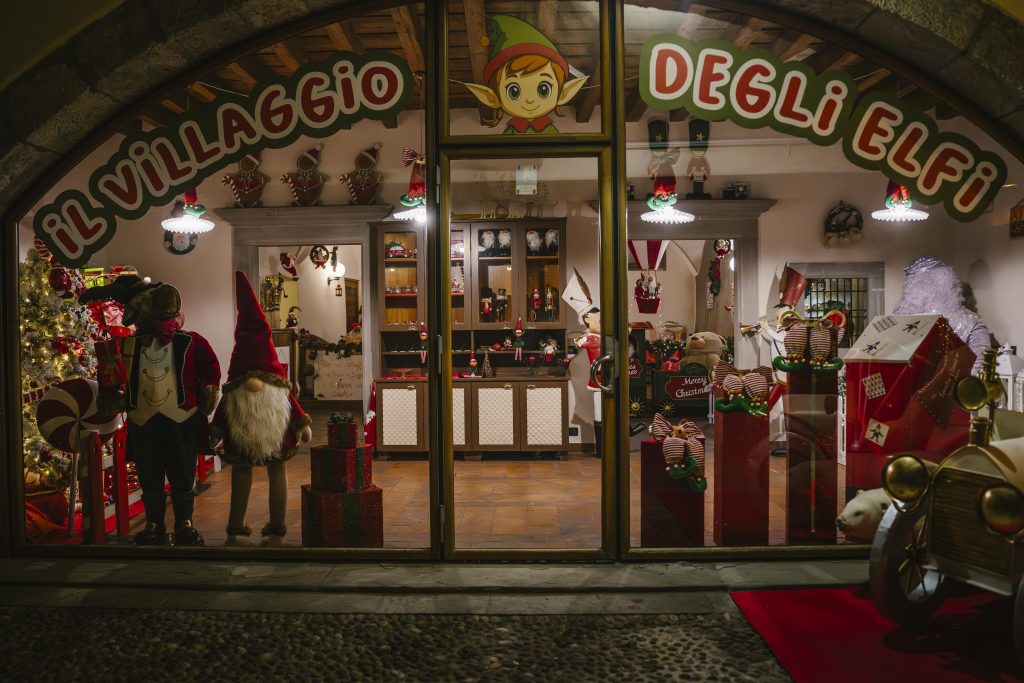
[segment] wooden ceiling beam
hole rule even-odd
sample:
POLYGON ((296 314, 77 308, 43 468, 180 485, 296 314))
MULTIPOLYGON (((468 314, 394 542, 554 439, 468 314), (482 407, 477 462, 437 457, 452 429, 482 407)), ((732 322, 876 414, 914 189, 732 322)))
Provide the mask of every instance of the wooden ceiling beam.
POLYGON ((192 96, 206 103, 213 102, 216 98, 216 93, 215 93, 205 85, 197 82, 188 86, 189 91, 192 96))
POLYGON ((546 36, 553 41, 557 43, 555 20, 556 20, 557 12, 556 0, 541 0, 538 5, 537 14, 537 28, 546 36))
POLYGON ((140 115, 138 120, 147 124, 155 128, 165 128, 170 126, 172 116, 160 107, 153 107, 140 115))
POLYGON ((398 120, 397 116, 393 116, 380 120, 386 129, 396 129, 398 126, 398 120))
POLYGON ((328 36, 334 48, 339 51, 349 51, 359 53, 365 52, 365 48, 362 41, 354 27, 350 22, 341 22, 327 25, 325 28, 328 36))
POLYGON ((225 68, 237 78, 247 83, 247 87, 252 88, 258 83, 267 81, 277 77, 277 74, 272 71, 264 62, 254 55, 248 55, 235 62, 227 65, 225 68))
POLYGON ((742 50, 748 49, 753 42, 764 29, 773 25, 772 23, 762 19, 750 17, 735 39, 735 45, 742 50))
POLYGON ((801 53, 811 48, 812 44, 816 42, 816 37, 805 34, 802 34, 797 38, 778 56, 783 63, 791 60, 801 53))
POLYGON ((960 116, 960 113, 956 110, 942 102, 938 102, 935 107, 935 118, 938 120, 948 120, 960 116))
POLYGON ((887 69, 879 68, 879 69, 857 80, 858 93, 863 94, 871 91, 884 82, 893 76, 887 69))
POLYGON ((305 51, 297 41, 293 38, 272 45, 271 49, 281 62, 285 68, 289 76, 299 69, 300 67, 309 62, 309 58, 305 51))
POLYGON ((186 112, 187 106, 184 97, 177 95, 169 96, 161 100, 161 105, 174 114, 182 114, 186 112))
POLYGON ((640 95, 639 88, 631 92, 627 99, 626 106, 626 120, 629 122, 636 122, 640 120, 647 108, 647 104, 640 95))
POLYGON ((679 122, 686 121, 689 117, 690 113, 687 109, 682 107, 671 111, 669 116, 669 120, 673 122, 679 122))
MULTIPOLYGON (((475 83, 483 84, 483 74, 487 62, 488 50, 483 41, 487 38, 485 9, 482 0, 464 0, 463 6, 467 37, 469 57, 472 71, 472 78, 475 83)), ((492 111, 480 104, 478 109, 481 124, 493 115, 492 111)), ((577 109, 577 120, 580 114, 577 109)))
POLYGON ((403 6, 391 9, 390 13, 395 23, 400 43, 410 68, 413 73, 425 71, 425 62, 422 48, 418 36, 417 28, 408 6, 403 6))
POLYGON ((596 74, 596 70, 599 69, 599 64, 595 64, 594 71, 590 81, 585 85, 582 94, 578 96, 579 100, 575 107, 575 118, 577 123, 584 123, 589 122, 597 105, 600 101, 602 88, 599 82, 595 82, 596 74))

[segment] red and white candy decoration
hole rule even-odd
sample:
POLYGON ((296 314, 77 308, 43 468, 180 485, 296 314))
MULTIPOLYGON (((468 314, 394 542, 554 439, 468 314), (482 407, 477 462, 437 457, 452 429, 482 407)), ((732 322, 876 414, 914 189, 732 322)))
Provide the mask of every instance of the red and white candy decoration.
POLYGON ((41 435, 56 449, 67 452, 72 452, 78 449, 81 432, 86 431, 97 431, 105 440, 124 424, 124 416, 122 412, 113 416, 100 414, 97 407, 98 385, 96 381, 87 379, 73 379, 63 381, 51 386, 43 396, 37 408, 36 415, 37 422, 41 435))

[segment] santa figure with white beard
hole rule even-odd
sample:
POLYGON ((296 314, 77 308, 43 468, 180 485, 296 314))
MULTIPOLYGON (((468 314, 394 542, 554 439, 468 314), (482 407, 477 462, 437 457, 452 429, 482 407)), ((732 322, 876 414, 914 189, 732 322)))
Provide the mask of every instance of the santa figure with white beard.
POLYGON ((246 524, 246 513, 252 482, 253 466, 267 466, 269 482, 269 522, 262 528, 263 546, 280 546, 286 533, 287 485, 287 461, 295 455, 299 444, 309 442, 312 435, 310 418, 302 409, 291 392, 286 369, 279 361, 271 337, 271 329, 245 273, 235 271, 235 288, 237 315, 234 348, 222 397, 210 426, 212 435, 223 440, 218 452, 224 461, 231 464, 231 496, 226 545, 242 545, 253 530, 246 524))

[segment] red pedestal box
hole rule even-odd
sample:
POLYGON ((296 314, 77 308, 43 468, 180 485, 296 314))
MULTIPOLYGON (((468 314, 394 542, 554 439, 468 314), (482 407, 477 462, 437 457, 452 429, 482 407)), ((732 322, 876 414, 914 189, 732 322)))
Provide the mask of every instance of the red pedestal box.
POLYGON ((875 317, 846 357, 846 484, 848 491, 881 487, 880 475, 887 456, 900 452, 911 451, 936 462, 967 442, 969 414, 954 404, 951 392, 957 378, 970 374, 976 356, 949 327, 945 319, 935 315, 892 315, 875 317))
POLYGON ((786 544, 835 543, 837 536, 835 521, 837 516, 837 481, 838 477, 837 444, 838 429, 837 420, 837 373, 816 373, 806 370, 788 373, 788 388, 784 401, 787 435, 786 544))
POLYGON ((372 448, 361 445, 354 448, 333 448, 329 446, 315 446, 310 448, 311 480, 313 489, 350 492, 361 490, 372 483, 372 448))
POLYGON ((641 443, 641 546, 647 548, 700 547, 704 545, 704 520, 705 498, 704 493, 684 490, 667 472, 660 442, 646 440, 641 443))
POLYGON ((302 489, 301 509, 303 545, 307 547, 383 547, 382 490, 372 485, 355 492, 320 491, 303 484, 302 489))
POLYGON ((719 546, 742 545, 767 545, 769 538, 769 419, 765 416, 753 416, 741 411, 725 413, 716 412, 714 430, 714 542, 719 546))

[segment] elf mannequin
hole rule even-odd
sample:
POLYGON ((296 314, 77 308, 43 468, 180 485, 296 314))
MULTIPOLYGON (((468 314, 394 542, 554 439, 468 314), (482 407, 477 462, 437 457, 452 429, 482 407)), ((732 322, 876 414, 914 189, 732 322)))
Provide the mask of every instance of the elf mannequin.
POLYGON ((105 389, 97 400, 114 411, 128 410, 127 455, 137 466, 146 518, 146 528, 134 536, 135 545, 204 545, 203 537, 192 525, 195 470, 200 449, 205 451, 207 417, 217 403, 220 368, 216 357, 207 341, 197 333, 183 331, 180 295, 174 287, 165 283, 154 283, 134 275, 122 275, 109 285, 91 288, 79 298, 79 303, 113 300, 124 305, 124 325, 135 325, 135 334, 123 338, 121 348, 127 374, 125 389, 105 389), (170 485, 176 530, 169 537, 165 525, 166 507, 165 476, 170 485))
POLYGON ((511 345, 514 350, 514 358, 516 362, 522 362, 522 355, 526 345, 522 325, 522 319, 519 317, 514 331, 515 339, 511 344, 511 345))
MULTIPOLYGON (((585 326, 587 331, 573 340, 574 345, 586 352, 589 365, 591 365, 600 357, 602 348, 600 310, 594 303, 588 287, 575 268, 573 273, 561 297, 577 312, 580 323, 585 326)), ((601 387, 592 375, 588 380, 587 388, 592 392, 594 407, 594 422, 596 453, 600 458, 602 442, 602 398, 601 387)), ((600 381, 600 373, 596 373, 597 380, 600 381)))
POLYGON ((235 291, 238 314, 235 331, 235 341, 222 400, 214 416, 210 434, 223 441, 218 451, 224 461, 231 464, 231 496, 226 545, 240 545, 252 532, 245 519, 252 482, 252 466, 264 465, 268 468, 270 520, 262 531, 265 546, 281 546, 286 533, 287 485, 286 461, 295 455, 298 444, 310 441, 312 434, 310 420, 291 393, 286 370, 278 360, 269 325, 247 278, 243 272, 235 271, 235 291))

